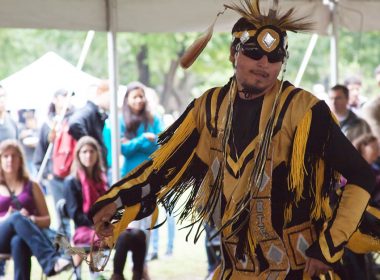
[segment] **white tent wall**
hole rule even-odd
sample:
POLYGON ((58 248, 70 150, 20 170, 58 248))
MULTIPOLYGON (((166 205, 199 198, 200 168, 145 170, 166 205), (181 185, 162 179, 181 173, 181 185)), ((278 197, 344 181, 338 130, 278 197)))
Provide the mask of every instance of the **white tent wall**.
POLYGON ((379 16, 380 6, 380 0, 339 0, 337 3, 337 17, 338 25, 346 28, 351 31, 356 32, 360 32, 380 30, 380 20, 379 16))
POLYGON ((84 72, 78 69, 60 56, 53 52, 49 52, 39 58, 38 59, 17 72, 0 81, 0 84, 6 89, 8 94, 7 101, 7 106, 10 111, 16 114, 18 109, 36 109, 41 119, 46 115, 50 102, 52 101, 54 92, 62 88, 75 92, 74 102, 78 104, 84 104, 87 97, 87 93, 91 91, 94 86, 99 83, 99 79, 84 72))
MULTIPOLYGON (((176 32, 203 31, 211 23, 217 12, 223 10, 223 4, 234 2, 230 0, 114 0, 116 9, 114 30, 118 32, 176 32)), ((0 27, 22 28, 82 30, 108 31, 107 12, 107 0, 0 0, 0 27)), ((336 2, 339 19, 339 25, 354 31, 380 30, 380 21, 378 14, 380 7, 380 0, 280 0, 280 5, 286 9, 290 7, 296 7, 297 14, 307 15, 312 13, 312 19, 317 22, 316 31, 320 34, 327 34, 327 28, 330 18, 329 9, 325 4, 329 2, 336 2)), ((216 30, 229 30, 237 17, 233 12, 229 11, 217 21, 216 30)), ((268 4, 268 0, 264 0, 264 5, 268 4)))

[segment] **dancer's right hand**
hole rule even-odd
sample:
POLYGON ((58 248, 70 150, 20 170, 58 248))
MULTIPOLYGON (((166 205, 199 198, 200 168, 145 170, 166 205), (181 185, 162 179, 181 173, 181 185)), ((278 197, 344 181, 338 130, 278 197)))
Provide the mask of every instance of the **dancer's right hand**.
POLYGON ((115 215, 117 208, 116 204, 112 202, 108 204, 102 208, 95 214, 93 218, 94 226, 96 232, 99 236, 104 237, 112 236, 113 234, 113 226, 110 222, 113 216, 115 215))

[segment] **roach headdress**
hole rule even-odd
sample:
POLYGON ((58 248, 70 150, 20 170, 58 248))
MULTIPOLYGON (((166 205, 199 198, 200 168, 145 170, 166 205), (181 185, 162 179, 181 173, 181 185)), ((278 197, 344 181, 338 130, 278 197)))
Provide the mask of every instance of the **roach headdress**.
MULTIPOLYGON (((272 6, 266 15, 260 7, 260 0, 241 0, 239 4, 224 5, 225 9, 230 9, 238 13, 241 17, 235 24, 232 30, 233 41, 232 44, 234 47, 239 49, 246 45, 245 51, 252 59, 258 59, 260 55, 268 55, 269 62, 274 62, 282 60, 287 56, 287 31, 297 32, 300 31, 307 31, 312 29, 313 24, 304 17, 298 18, 294 17, 294 7, 285 12, 279 12, 278 5, 279 0, 273 0, 272 6)), ((216 18, 204 34, 195 41, 187 50, 181 58, 180 63, 183 68, 187 68, 191 66, 204 49, 211 38, 213 33, 213 29, 216 21, 216 18)), ((224 12, 217 14, 217 17, 224 12)))

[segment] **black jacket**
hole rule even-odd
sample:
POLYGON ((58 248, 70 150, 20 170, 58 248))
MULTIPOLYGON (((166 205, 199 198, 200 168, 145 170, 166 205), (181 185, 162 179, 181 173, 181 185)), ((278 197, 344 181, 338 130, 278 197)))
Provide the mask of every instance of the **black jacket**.
MULTIPOLYGON (((40 129, 39 136, 39 140, 35 149, 33 157, 33 162, 36 167, 37 170, 39 170, 49 145, 48 136, 51 130, 51 129, 47 123, 44 123, 40 129)), ((43 176, 45 179, 48 175, 48 174, 52 173, 52 168, 51 155, 49 155, 49 159, 46 167, 44 171, 43 176)))
POLYGON ((69 218, 73 220, 76 228, 82 226, 87 226, 91 227, 92 223, 88 216, 83 212, 83 203, 82 186, 80 182, 76 177, 70 175, 64 179, 64 196, 66 200, 66 210, 69 218))
POLYGON ((99 107, 89 100, 86 105, 82 108, 78 110, 70 117, 69 124, 69 133, 77 140, 86 135, 90 136, 96 139, 100 145, 102 150, 103 161, 106 167, 107 148, 106 147, 103 140, 103 130, 105 121, 108 117, 106 113, 100 111, 99 107))

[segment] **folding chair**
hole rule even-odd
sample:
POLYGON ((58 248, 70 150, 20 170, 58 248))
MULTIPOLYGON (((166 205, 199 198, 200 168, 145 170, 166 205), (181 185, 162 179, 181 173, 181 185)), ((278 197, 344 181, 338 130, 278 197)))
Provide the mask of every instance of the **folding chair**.
MULTIPOLYGON (((67 233, 64 225, 62 222, 63 218, 70 218, 66 210, 66 201, 65 199, 61 199, 56 203, 57 212, 60 216, 60 220, 61 222, 59 225, 58 230, 59 234, 63 235, 63 236, 67 237, 68 241, 70 239, 67 233)), ((81 268, 82 260, 79 264, 75 264, 74 258, 72 256, 71 260, 73 271, 69 277, 70 280, 73 276, 74 276, 76 280, 80 280, 81 278, 81 268)), ((87 254, 90 253, 90 244, 75 244, 76 247, 84 249, 84 250, 87 254)))

